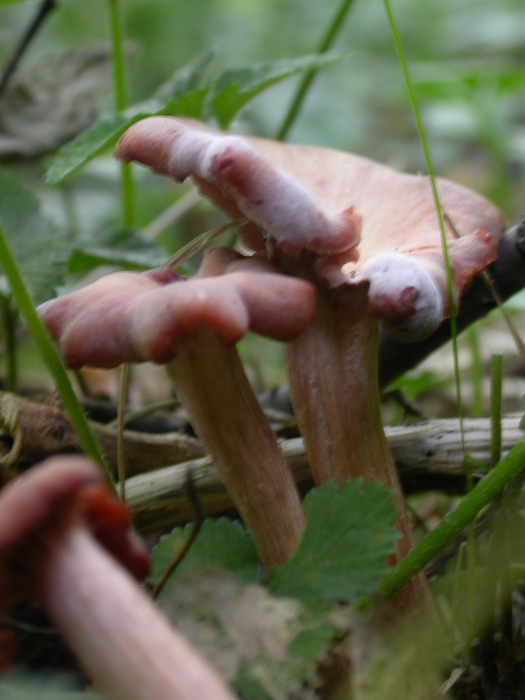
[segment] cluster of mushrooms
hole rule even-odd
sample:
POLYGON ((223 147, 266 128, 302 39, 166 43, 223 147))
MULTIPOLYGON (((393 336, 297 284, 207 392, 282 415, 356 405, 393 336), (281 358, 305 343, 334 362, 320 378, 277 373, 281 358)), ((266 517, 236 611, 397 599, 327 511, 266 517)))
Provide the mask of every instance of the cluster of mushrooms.
MULTIPOLYGON (((437 215, 428 178, 403 174, 366 159, 340 152, 222 134, 194 121, 156 116, 133 125, 118 142, 115 156, 127 162, 135 161, 180 181, 192 178, 202 193, 232 218, 246 221, 238 232, 247 255, 227 249, 209 249, 196 276, 185 280, 168 267, 141 274, 118 272, 40 307, 40 314, 70 367, 114 367, 120 364, 149 361, 163 363, 200 439, 213 457, 221 477, 245 525, 253 533, 261 560, 266 567, 283 564, 296 550, 306 523, 300 496, 275 437, 247 379, 235 345, 249 330, 285 343, 288 379, 294 408, 316 485, 333 478, 340 484, 353 476, 379 482, 395 492, 400 533, 394 562, 411 548, 410 522, 394 464, 381 424, 377 359, 380 322, 395 336, 408 342, 427 338, 451 312, 437 215)), ((116 698, 231 697, 221 682, 161 618, 153 632, 145 618, 160 617, 120 566, 139 577, 144 574, 144 558, 128 534, 103 533, 102 520, 125 520, 116 504, 98 511, 94 467, 79 459, 39 467, 2 492, 0 499, 0 598, 5 609, 16 598, 32 595, 40 601, 63 632, 96 684, 116 698), (147 661, 161 680, 152 695, 147 689, 147 672, 134 669, 140 635, 147 635, 147 661), (126 618, 118 640, 94 609, 98 605, 126 618), (40 523, 28 526, 12 504, 17 495, 38 510, 40 523), (39 572, 38 581, 26 570, 28 557, 39 572), (5 535, 3 526, 9 508, 16 510, 5 535), (206 692, 193 686, 199 676, 210 684, 206 692), (107 669, 118 662, 128 669, 124 674, 107 669), (110 658, 114 644, 123 658, 110 658), (18 522, 23 534, 14 536, 18 522)), ((504 224, 499 211, 482 197, 447 180, 437 180, 442 204, 460 237, 449 231, 448 244, 455 304, 472 279, 495 259, 504 224)), ((401 607, 425 594, 425 578, 420 574, 397 596, 401 607)), ((0 638, 0 657, 9 658, 13 642, 7 634, 0 638)))

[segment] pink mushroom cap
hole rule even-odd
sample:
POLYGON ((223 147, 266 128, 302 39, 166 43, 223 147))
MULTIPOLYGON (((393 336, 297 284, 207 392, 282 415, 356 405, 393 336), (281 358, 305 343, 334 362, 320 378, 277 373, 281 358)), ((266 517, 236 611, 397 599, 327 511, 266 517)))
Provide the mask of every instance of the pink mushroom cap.
POLYGON ((70 367, 76 368, 86 365, 108 368, 127 362, 152 361, 165 364, 175 357, 180 343, 194 336, 203 325, 211 328, 228 345, 236 344, 249 329, 279 341, 286 341, 296 337, 306 328, 314 313, 315 295, 311 283, 281 274, 266 261, 256 257, 244 257, 227 249, 207 250, 198 276, 187 280, 181 278, 172 270, 162 268, 142 274, 123 272, 111 274, 67 296, 47 302, 39 307, 39 311, 53 338, 58 341, 64 358, 70 367))
MULTIPOLYGON (((244 242, 255 250, 263 249, 268 239, 287 256, 298 257, 303 250, 315 255, 315 275, 319 281, 332 288, 369 287, 367 302, 371 313, 381 320, 395 335, 407 340, 417 340, 429 335, 450 312, 439 222, 428 177, 400 173, 386 166, 355 155, 316 147, 289 145, 267 140, 222 134, 194 121, 165 117, 151 117, 134 125, 121 137, 114 154, 125 161, 137 161, 181 181, 191 176, 204 194, 233 218, 247 217, 251 222, 240 230, 244 242)), ((497 256, 497 245, 504 228, 504 221, 496 207, 479 195, 449 180, 438 178, 437 183, 442 205, 462 237, 456 238, 452 230, 447 232, 454 295, 456 303, 475 273, 479 275, 497 256)))

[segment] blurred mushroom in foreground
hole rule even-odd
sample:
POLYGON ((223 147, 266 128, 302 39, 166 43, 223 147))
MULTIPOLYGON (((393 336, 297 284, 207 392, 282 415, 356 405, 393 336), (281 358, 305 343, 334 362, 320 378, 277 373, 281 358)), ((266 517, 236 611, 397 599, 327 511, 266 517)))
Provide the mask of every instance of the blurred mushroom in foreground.
MULTIPOLYGON (((48 460, 7 485, 0 494, 0 614, 22 599, 33 598, 40 604, 71 646, 85 672, 98 690, 117 700, 191 700, 196 697, 213 700, 233 700, 232 696, 218 675, 204 662, 167 621, 134 580, 144 578, 150 569, 148 555, 130 531, 130 515, 126 506, 114 499, 95 464, 77 456, 65 456, 48 460)), ((6 669, 13 648, 12 639, 2 632, 0 640, 0 670, 6 669)))

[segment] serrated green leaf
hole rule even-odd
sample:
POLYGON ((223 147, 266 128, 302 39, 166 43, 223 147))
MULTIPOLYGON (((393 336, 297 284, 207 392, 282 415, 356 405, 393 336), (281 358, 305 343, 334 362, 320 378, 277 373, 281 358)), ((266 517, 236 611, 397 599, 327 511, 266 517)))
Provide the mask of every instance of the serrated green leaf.
POLYGON ((263 586, 242 584, 236 577, 223 571, 211 569, 204 573, 197 571, 178 577, 162 604, 164 611, 178 629, 221 674, 243 698, 254 700, 287 700, 297 694, 314 672, 318 659, 325 655, 334 633, 333 628, 323 615, 313 614, 295 600, 272 597, 263 586))
POLYGON ((136 270, 140 271, 163 265, 166 261, 168 256, 164 248, 152 242, 145 240, 136 230, 114 229, 97 234, 96 238, 92 233, 87 237, 80 237, 75 240, 69 266, 69 271, 75 273, 89 271, 101 265, 115 265, 128 270, 136 270))
POLYGON ((213 113, 222 128, 227 128, 241 109, 259 94, 270 87, 287 78, 306 71, 323 67, 339 61, 348 54, 333 54, 313 55, 292 59, 284 59, 276 61, 259 63, 245 68, 225 71, 216 81, 213 88, 212 105, 213 113))
POLYGON ((70 253, 70 247, 63 232, 41 213, 39 200, 16 178, 5 170, 0 169, 0 222, 8 238, 8 242, 20 268, 25 281, 31 291, 34 301, 38 304, 56 295, 56 287, 62 284, 67 272, 70 253))
POLYGON ((46 175, 46 183, 54 187, 98 155, 116 144, 121 135, 134 123, 149 116, 162 115, 180 115, 198 118, 202 115, 205 100, 210 88, 202 85, 206 70, 212 58, 212 54, 207 54, 177 72, 147 100, 131 107, 124 112, 101 118, 92 126, 61 148, 46 175))
POLYGON ((309 493, 305 499, 304 506, 307 517, 307 525, 297 551, 284 566, 275 568, 272 572, 268 584, 271 591, 277 594, 296 598, 309 606, 327 605, 331 606, 340 601, 350 603, 374 591, 377 580, 388 572, 387 558, 393 551, 393 544, 400 535, 395 527, 397 513, 393 501, 393 494, 378 484, 363 484, 362 479, 354 479, 347 482, 340 488, 332 481, 309 493))
MULTIPOLYGON (((261 568, 253 537, 239 522, 222 518, 218 520, 206 519, 199 534, 188 553, 181 563, 171 580, 176 577, 192 571, 202 571, 211 567, 219 567, 235 575, 241 582, 254 582, 258 580, 261 568)), ((189 524, 183 528, 176 528, 170 534, 163 537, 153 549, 152 556, 153 571, 149 580, 154 584, 159 581, 178 552, 182 550, 190 535, 193 526, 189 524)), ((168 585, 164 591, 168 590, 168 585)))

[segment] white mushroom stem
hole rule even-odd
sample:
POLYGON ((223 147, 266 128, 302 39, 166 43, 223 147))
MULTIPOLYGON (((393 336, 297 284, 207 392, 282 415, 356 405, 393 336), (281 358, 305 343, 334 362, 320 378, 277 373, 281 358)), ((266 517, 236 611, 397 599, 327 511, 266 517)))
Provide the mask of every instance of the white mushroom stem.
MULTIPOLYGON (((290 391, 300 431, 303 437, 314 481, 319 485, 330 479, 335 479, 340 485, 350 478, 362 477, 368 482, 379 482, 394 492, 396 505, 399 511, 398 526, 402 534, 396 545, 395 562, 405 556, 412 547, 411 526, 394 461, 382 427, 377 371, 379 331, 378 323, 366 310, 367 289, 358 292, 355 288, 348 291, 319 289, 315 318, 304 333, 286 346, 286 353, 290 391)), ((421 590, 425 583, 423 578, 412 583, 413 588, 421 590)), ((414 596, 415 591, 404 590, 407 600, 414 596)))
POLYGON ((50 551, 41 570, 38 585, 38 600, 70 645, 86 673, 93 681, 97 690, 116 700, 232 700, 233 696, 217 673, 203 661, 184 639, 174 629, 124 569, 119 566, 96 541, 88 529, 81 525, 74 525, 59 534, 50 551))
POLYGON ((305 517, 291 471, 282 454, 275 437, 248 381, 235 347, 229 347, 211 330, 203 327, 194 339, 183 341, 176 357, 167 367, 178 397, 188 412, 195 431, 215 461, 221 478, 246 527, 252 531, 262 562, 268 566, 284 564, 295 551, 305 526, 305 517))

